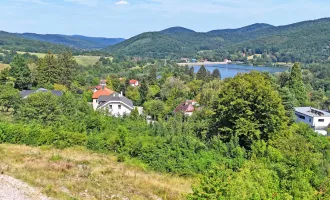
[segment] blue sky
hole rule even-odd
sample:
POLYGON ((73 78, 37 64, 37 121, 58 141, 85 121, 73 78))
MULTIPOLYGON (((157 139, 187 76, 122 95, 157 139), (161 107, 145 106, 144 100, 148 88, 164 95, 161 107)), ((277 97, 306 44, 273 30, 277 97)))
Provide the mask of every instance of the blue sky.
POLYGON ((156 31, 175 26, 181 26, 192 29, 196 31, 207 31, 217 29, 240 27, 254 23, 269 23, 275 25, 282 25, 300 21, 321 18, 330 16, 330 1, 324 0, 208 0, 0 0, 0 30, 11 32, 33 32, 40 33, 77 34, 91 36, 116 37, 121 37, 128 38, 143 32, 150 31, 156 31))

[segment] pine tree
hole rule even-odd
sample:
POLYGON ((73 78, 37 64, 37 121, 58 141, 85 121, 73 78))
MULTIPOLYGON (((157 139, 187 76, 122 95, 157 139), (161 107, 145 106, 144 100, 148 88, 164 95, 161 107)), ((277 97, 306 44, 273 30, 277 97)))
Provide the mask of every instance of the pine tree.
POLYGON ((194 67, 191 67, 189 70, 189 74, 188 74, 193 80, 195 78, 195 74, 194 67))
POLYGON ((282 100, 282 103, 286 111, 286 115, 289 119, 291 124, 292 123, 293 123, 295 119, 294 109, 294 105, 298 104, 297 103, 297 101, 294 95, 290 92, 289 88, 285 87, 279 89, 279 93, 282 100))
POLYGON ((21 55, 16 55, 13 60, 11 64, 10 63, 11 69, 10 67, 9 75, 14 78, 15 78, 15 82, 14 83, 16 88, 20 90, 27 89, 31 87, 33 82, 31 72, 27 65, 27 62, 25 58, 21 55))
POLYGON ((221 79, 221 74, 218 68, 216 68, 212 73, 213 80, 214 79, 221 79))
POLYGON ((149 86, 147 81, 146 79, 142 79, 140 84, 139 91, 142 105, 147 99, 148 90, 148 86, 149 86))
POLYGON ((150 68, 149 72, 148 81, 151 85, 156 85, 157 83, 157 69, 155 65, 154 65, 150 68))
POLYGON ((197 80, 205 80, 207 76, 207 71, 204 65, 203 64, 197 73, 196 76, 197 80))
POLYGON ((291 70, 290 79, 288 83, 288 86, 291 92, 292 93, 293 93, 297 100, 297 104, 294 106, 305 106, 307 103, 307 93, 302 78, 302 74, 301 69, 299 63, 295 63, 291 70))

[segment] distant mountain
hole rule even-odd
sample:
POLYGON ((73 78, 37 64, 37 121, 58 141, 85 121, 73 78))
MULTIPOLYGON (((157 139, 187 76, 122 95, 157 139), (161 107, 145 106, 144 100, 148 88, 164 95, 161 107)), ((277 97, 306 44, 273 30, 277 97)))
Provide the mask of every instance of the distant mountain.
POLYGON ((83 50, 96 50, 100 49, 105 48, 111 45, 117 44, 125 40, 126 39, 120 38, 112 38, 92 37, 88 37, 79 35, 67 36, 69 35, 49 34, 42 34, 28 33, 25 33, 21 34, 15 34, 19 37, 27 39, 40 41, 64 45, 69 47, 78 49, 83 50))
POLYGON ((131 56, 152 57, 158 58, 175 57, 175 58, 200 55, 200 53, 210 52, 214 56, 228 54, 234 54, 238 51, 247 50, 258 53, 269 52, 276 54, 281 54, 283 57, 288 56, 288 62, 293 61, 302 61, 311 62, 317 60, 326 60, 330 55, 330 18, 323 18, 323 19, 307 21, 297 23, 284 26, 275 26, 260 23, 236 29, 229 29, 215 30, 205 33, 200 33, 181 27, 173 27, 159 32, 145 33, 136 36, 116 45, 106 48, 105 51, 113 53, 118 53, 131 56), (314 59, 305 59, 309 57, 314 59))
POLYGON ((175 33, 173 34, 178 33, 195 33, 195 31, 182 27, 173 27, 160 31, 162 33, 175 33))
POLYGON ((0 48, 8 50, 22 51, 31 52, 46 52, 51 51, 55 53, 64 51, 69 50, 73 52, 74 50, 66 46, 55 44, 50 43, 41 41, 31 40, 20 37, 16 34, 0 31, 0 48))

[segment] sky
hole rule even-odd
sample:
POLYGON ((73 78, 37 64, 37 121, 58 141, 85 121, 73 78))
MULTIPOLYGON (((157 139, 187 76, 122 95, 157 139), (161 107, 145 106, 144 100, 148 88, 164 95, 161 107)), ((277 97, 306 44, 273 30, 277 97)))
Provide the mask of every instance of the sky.
POLYGON ((182 26, 200 32, 204 32, 217 29, 232 28, 237 28, 256 23, 268 23, 274 25, 284 25, 306 20, 316 19, 326 17, 330 17, 330 1, 326 0, 0 0, 0 30, 19 33, 30 32, 44 34, 61 34, 74 35, 74 34, 98 37, 116 37, 129 38, 138 34, 149 31, 157 31, 176 26, 182 26))

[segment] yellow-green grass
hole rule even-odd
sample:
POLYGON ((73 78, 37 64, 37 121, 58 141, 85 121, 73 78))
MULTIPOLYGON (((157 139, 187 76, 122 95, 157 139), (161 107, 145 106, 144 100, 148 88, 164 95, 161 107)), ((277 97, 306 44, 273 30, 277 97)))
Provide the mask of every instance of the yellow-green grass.
POLYGON ((100 56, 74 56, 75 59, 79 65, 87 66, 91 66, 95 64, 100 58, 100 56))
POLYGON ((45 57, 46 53, 35 53, 27 52, 17 51, 18 54, 23 54, 28 53, 32 55, 36 55, 38 58, 42 58, 45 57))
POLYGON ((0 144, 0 174, 2 173, 24 181, 40 190, 45 194, 56 199, 149 199, 184 199, 187 194, 191 192, 191 185, 195 180, 186 178, 152 172, 148 172, 135 164, 119 163, 115 156, 92 152, 81 147, 72 148, 61 150, 44 147, 38 148, 19 145, 0 144))
POLYGON ((6 68, 10 67, 10 65, 8 64, 4 64, 0 63, 0 71, 6 68))
POLYGON ((254 58, 254 56, 261 57, 263 55, 259 54, 253 54, 255 55, 249 56, 246 58, 249 60, 253 60, 254 58))
MULTIPOLYGON (((95 64, 100 58, 100 56, 88 56, 81 55, 77 56, 74 56, 75 59, 79 65, 87 66, 91 66, 95 64)), ((17 53, 21 54, 28 53, 32 55, 36 55, 38 58, 42 58, 45 57, 46 53, 36 53, 26 52, 18 51, 17 53)), ((111 57, 110 59, 112 59, 111 57)))

